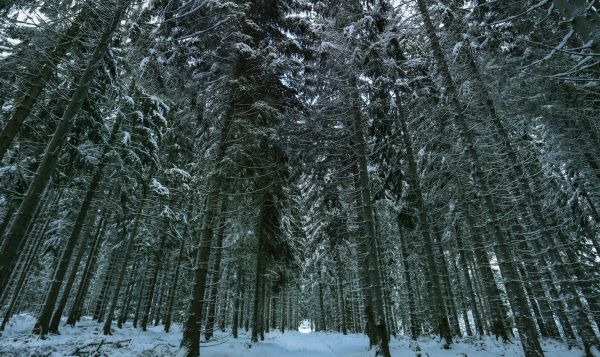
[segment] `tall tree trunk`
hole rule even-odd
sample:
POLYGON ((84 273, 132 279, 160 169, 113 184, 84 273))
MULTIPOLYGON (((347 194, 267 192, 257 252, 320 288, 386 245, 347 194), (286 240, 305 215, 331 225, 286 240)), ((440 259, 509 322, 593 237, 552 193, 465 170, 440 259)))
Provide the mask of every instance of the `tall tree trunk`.
POLYGON ((128 317, 131 300, 133 296, 133 290, 139 275, 138 270, 138 260, 136 259, 133 264, 132 269, 131 277, 128 284, 127 283, 127 288, 124 295, 124 302, 120 312, 119 317, 117 320, 117 326, 120 330, 122 328, 124 323, 126 322, 128 317))
POLYGON ((165 291, 165 280, 168 275, 168 269, 164 269, 161 275, 159 286, 157 293, 156 302, 154 305, 152 317, 151 321, 154 320, 154 326, 158 326, 160 322, 161 310, 163 306, 164 295, 165 291))
POLYGON ((285 292, 283 289, 280 294, 280 322, 280 332, 283 334, 285 332, 285 328, 287 323, 286 318, 287 318, 286 313, 285 304, 286 306, 285 299, 285 292))
POLYGON ((415 202, 419 217, 420 228, 420 232, 423 239, 423 245, 425 252, 425 257, 428 273, 430 274, 427 280, 428 286, 428 290, 431 294, 433 299, 432 304, 434 319, 437 324, 437 330, 442 338, 446 340, 444 345, 447 349, 452 340, 449 322, 444 307, 444 298, 442 294, 442 286, 441 275, 437 268, 434 251, 434 242, 431 236, 431 230, 428 215, 424 201, 419 181, 417 167, 413 150, 413 146, 412 142, 406 121, 406 117, 401 100, 399 92, 395 91, 397 111, 402 131, 402 138, 406 152, 406 159, 408 163, 408 178, 411 189, 411 194, 415 202))
POLYGON ((410 276, 411 266, 409 255, 407 250, 407 246, 404 241, 404 236, 402 232, 401 220, 400 216, 397 217, 399 232, 399 244, 402 256, 404 278, 408 292, 409 313, 410 323, 410 332, 412 340, 416 340, 419 335, 420 328, 419 324, 418 311, 416 304, 416 298, 410 276))
MULTIPOLYGON (((384 357, 390 357, 389 343, 387 329, 385 325, 385 312, 382 287, 377 266, 377 251, 372 202, 367 167, 367 150, 363 130, 363 120, 360 110, 360 98, 357 92, 353 96, 353 120, 354 142, 358 164, 359 179, 362 207, 364 218, 365 232, 367 236, 369 248, 369 274, 371 290, 371 297, 373 308, 374 328, 379 338, 378 345, 378 351, 384 357)), ((355 78, 351 85, 354 91, 356 89, 355 78)))
POLYGON ((105 275, 102 284, 95 306, 93 315, 93 319, 100 323, 103 321, 104 311, 110 288, 110 286, 113 281, 118 260, 118 253, 113 248, 111 251, 108 263, 104 273, 105 275))
MULTIPOLYGON (((125 243, 126 247, 121 258, 121 262, 118 273, 113 293, 108 310, 106 314, 103 330, 103 335, 111 335, 112 333, 111 328, 120 291, 126 272, 129 259, 137 233, 141 219, 142 212, 146 202, 146 198, 149 190, 149 183, 155 169, 153 166, 150 170, 146 179, 142 184, 142 192, 135 216, 132 229, 125 243)), ((123 233, 126 234, 126 227, 123 225, 123 233)))
POLYGON ((221 290, 224 291, 225 295, 224 300, 224 304, 221 309, 219 315, 219 328, 221 332, 225 332, 229 314, 230 304, 230 296, 231 290, 228 285, 229 277, 229 264, 226 267, 227 274, 222 282, 222 286, 221 290))
MULTIPOLYGON (((3 331, 13 312, 18 298, 20 296, 25 284, 31 270, 31 267, 35 261, 45 236, 47 224, 45 226, 35 238, 33 242, 32 248, 28 255, 27 259, 15 283, 14 290, 10 301, 7 306, 0 328, 0 332, 3 331)), ((2 307, 5 304, 1 304, 2 307)))
POLYGON ((266 267, 265 257, 264 255, 266 240, 270 238, 267 232, 270 227, 268 227, 270 217, 269 215, 273 197, 269 192, 263 194, 261 206, 256 229, 257 243, 256 251, 255 288, 254 298, 252 310, 253 310, 252 319, 252 331, 251 342, 258 342, 258 335, 262 333, 262 308, 265 288, 263 282, 265 279, 264 275, 266 267))
MULTIPOLYGON (((63 192, 61 189, 54 197, 51 201, 48 201, 41 205, 35 215, 36 221, 40 212, 50 209, 44 222, 38 225, 37 230, 34 225, 30 225, 27 235, 31 235, 34 242, 36 242, 41 239, 46 235, 50 223, 55 216, 58 209, 58 205, 63 192)), ((27 273, 27 271, 21 268, 22 269, 14 269, 9 280, 9 287, 12 286, 16 288, 15 283, 17 286, 23 275, 27 273)), ((11 290, 8 288, 2 292, 0 299, 0 306, 3 306, 8 298, 11 290)), ((24 265, 27 261, 26 257, 21 259, 24 265)), ((36 247, 32 243, 28 252, 31 253, 31 248, 36 247)))
POLYGON ((88 255, 83 273, 73 302, 67 320, 66 324, 70 325, 74 328, 76 321, 78 321, 82 311, 83 305, 93 274, 100 249, 102 237, 104 233, 107 224, 106 211, 104 211, 98 224, 94 237, 94 242, 88 255))
POLYGON ((156 285, 158 274, 161 268, 161 261, 164 255, 164 249, 166 238, 166 232, 161 237, 158 250, 155 254, 152 275, 151 274, 149 285, 145 292, 146 296, 144 310, 142 315, 141 326, 142 331, 146 331, 153 299, 155 292, 156 285))
POLYGON ((95 220, 95 216, 92 216, 93 218, 89 220, 87 228, 84 234, 84 238, 80 243, 79 249, 77 254, 71 267, 71 270, 68 277, 60 300, 50 322, 49 329, 50 333, 59 334, 59 324, 73 285, 77 276, 77 273, 79 269, 79 265, 87 248, 89 239, 92 232, 92 227, 95 220))
POLYGON ((482 283, 490 308, 490 317, 491 323, 490 330, 497 338, 501 336, 504 342, 508 342, 508 328, 506 325, 506 315, 504 306, 502 300, 500 291, 494 277, 494 273, 489 260, 482 238, 483 232, 479 229, 477 224, 471 214, 471 210, 463 193, 459 189, 458 198, 467 225, 471 230, 471 236, 476 266, 482 277, 482 283))
MULTIPOLYGON (((372 294, 369 270, 369 250, 366 237, 364 225, 359 223, 356 235, 357 256, 359 268, 359 283, 360 289, 365 298, 364 311, 365 325, 361 324, 364 328, 365 332, 369 338, 370 347, 374 346, 378 344, 378 335, 374 328, 375 324, 372 306, 372 294)), ((360 180, 357 165, 352 165, 354 185, 353 196, 353 200, 356 206, 357 222, 365 222, 364 211, 361 207, 363 206, 360 185, 360 180)))
MULTIPOLYGON (((182 238, 180 244, 178 255, 177 257, 175 271, 172 280, 169 292, 169 296, 167 304, 167 310, 165 315, 164 324, 164 331, 168 333, 171 327, 172 315, 176 294, 177 296, 177 289, 182 259, 183 259, 185 245, 184 243, 186 239, 182 238)), ((184 237, 187 237, 189 220, 184 224, 186 224, 183 238, 184 237)))
MULTIPOLYGON (((240 314, 240 300, 243 299, 243 294, 241 293, 242 273, 241 265, 238 265, 236 276, 236 284, 235 289, 233 310, 232 325, 232 333, 233 337, 237 339, 238 337, 239 323, 238 319, 240 314)), ((275 304, 272 308, 275 309, 275 304)), ((273 328, 275 327, 273 324, 273 328)))
POLYGON ((246 288, 245 277, 242 286, 242 296, 243 296, 241 309, 242 315, 241 319, 245 333, 249 331, 249 305, 247 300, 249 299, 250 293, 249 289, 246 288))
POLYGON ((446 299, 446 303, 447 315, 450 316, 450 322, 451 330, 453 334, 460 337, 461 333, 459 323, 458 310, 457 312, 454 296, 452 289, 452 285, 450 279, 450 273, 448 268, 448 264, 445 257, 445 254, 441 245, 441 237, 438 236, 436 243, 438 247, 440 259, 441 272, 443 275, 443 286, 445 291, 446 299))
POLYGON ((317 284, 318 297, 319 307, 319 322, 320 330, 327 331, 327 326, 325 313, 325 309, 323 289, 322 276, 321 272, 319 267, 318 273, 317 284))
POLYGON ((270 317, 271 327, 272 330, 276 330, 277 326, 277 303, 278 297, 276 296, 272 296, 271 307, 271 313, 270 317))
MULTIPOLYGON (((200 352, 199 340, 200 338, 200 324, 202 319, 203 305, 203 301, 206 285, 206 279, 208 268, 208 262, 210 255, 210 250, 217 213, 218 206, 223 178, 215 172, 210 179, 208 185, 209 189, 200 237, 200 242, 196 257, 193 276, 192 291, 187 317, 183 327, 183 334, 180 346, 183 350, 185 357, 198 357, 200 352)), ((228 136, 234 109, 233 104, 230 103, 228 110, 224 117, 224 121, 215 157, 215 169, 220 170, 228 140, 228 136)))
MULTIPOLYGON (((475 323, 476 333, 482 336, 484 333, 481 316, 476 297, 475 292, 470 275, 465 252, 465 248, 458 225, 455 225, 455 234, 456 244, 458 251, 457 273, 462 270, 469 298, 468 298, 475 323)), ((468 316, 466 316, 466 321, 468 324, 468 316)))
POLYGON ((348 326, 346 311, 346 303, 344 294, 343 275, 343 268, 341 259, 342 259, 341 255, 338 248, 336 251, 336 255, 335 259, 336 267, 337 274, 336 281, 337 294, 340 300, 341 329, 342 335, 347 335, 347 324, 348 326))
POLYGON ((217 231, 216 240, 213 248, 214 252, 213 272, 211 279, 207 314, 205 326, 205 338, 207 341, 212 338, 214 329, 219 283, 221 280, 221 268, 222 246, 225 233, 225 218, 224 214, 227 210, 226 200, 223 200, 221 211, 221 215, 220 224, 217 231))
POLYGON ((139 282, 140 286, 139 286, 137 295, 135 311, 132 323, 133 328, 137 328, 140 316, 142 312, 143 305, 146 286, 147 277, 145 275, 148 268, 148 264, 146 261, 145 267, 140 276, 139 282))

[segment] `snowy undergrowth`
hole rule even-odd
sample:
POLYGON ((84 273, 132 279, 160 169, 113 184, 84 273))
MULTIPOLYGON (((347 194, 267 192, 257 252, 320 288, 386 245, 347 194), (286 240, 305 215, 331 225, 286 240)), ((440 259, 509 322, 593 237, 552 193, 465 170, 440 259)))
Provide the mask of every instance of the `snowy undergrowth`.
MULTIPOLYGON (((175 356, 181 336, 180 325, 174 325, 170 333, 164 333, 162 326, 150 327, 146 333, 127 324, 122 330, 115 327, 113 336, 103 336, 102 325, 86 317, 74 328, 65 326, 61 328, 61 335, 53 335, 44 340, 30 334, 35 319, 32 315, 23 314, 14 317, 0 339, 0 356, 89 356, 97 352, 102 356, 175 356)), ((368 339, 362 335, 351 334, 346 336, 336 333, 311 333, 305 334, 297 332, 271 332, 266 336, 265 341, 250 345, 250 336, 242 332, 239 339, 233 339, 229 333, 218 331, 213 341, 202 343, 201 356, 206 357, 327 357, 335 356, 350 357, 362 357, 373 356, 373 352, 368 350, 368 339)), ((470 339, 463 339, 454 343, 451 350, 443 350, 436 339, 422 338, 417 342, 422 356, 439 357, 462 356, 487 357, 504 356, 522 356, 520 345, 516 343, 505 345, 490 338, 482 340, 470 339)), ((576 357, 584 355, 580 349, 568 350, 567 346, 556 341, 544 341, 543 347, 547 357, 576 357)), ((391 346, 393 357, 416 356, 415 344, 404 338, 392 339, 391 346)))

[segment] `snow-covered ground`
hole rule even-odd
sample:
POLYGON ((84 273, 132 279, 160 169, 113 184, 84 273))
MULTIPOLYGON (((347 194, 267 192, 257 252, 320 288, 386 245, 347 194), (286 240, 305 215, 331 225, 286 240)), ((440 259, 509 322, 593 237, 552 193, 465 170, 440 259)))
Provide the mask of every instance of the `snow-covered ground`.
MULTIPOLYGON (((102 325, 86 317, 76 328, 62 327, 60 336, 51 336, 45 341, 29 334, 36 319, 30 315, 18 315, 10 322, 0 340, 0 356, 91 356, 98 350, 100 356, 172 356, 176 354, 181 336, 180 326, 175 325, 170 333, 164 333, 162 326, 152 327, 146 332, 133 328, 128 324, 122 329, 115 328, 115 333, 111 336, 103 336, 102 325)), ((239 339, 233 339, 230 334, 218 332, 212 342, 202 343, 201 356, 206 357, 326 357, 334 356, 351 357, 362 357, 373 356, 373 352, 368 350, 368 339, 362 335, 344 335, 336 333, 324 333, 276 332, 269 333, 261 343, 249 345, 250 336, 242 332, 239 339)), ((418 342, 422 356, 439 357, 461 356, 478 357, 511 356, 523 356, 518 343, 505 345, 492 339, 478 340, 464 339, 453 344, 451 350, 443 350, 435 339, 422 338, 418 342)), ((545 341, 543 346, 547 357, 578 357, 584 355, 580 349, 569 349, 563 344, 553 341, 545 341)), ((391 341, 392 353, 393 357, 418 356, 414 345, 407 339, 402 338, 391 341)))

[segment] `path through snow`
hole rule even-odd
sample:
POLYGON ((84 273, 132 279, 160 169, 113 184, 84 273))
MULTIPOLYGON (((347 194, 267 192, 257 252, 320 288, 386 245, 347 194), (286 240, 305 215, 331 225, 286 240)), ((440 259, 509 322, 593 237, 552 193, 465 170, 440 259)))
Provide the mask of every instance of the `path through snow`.
MULTIPOLYGON (((99 351, 101 356, 119 357, 123 356, 172 356, 176 354, 181 336, 179 326, 175 325, 172 332, 167 334, 163 332, 162 326, 152 327, 146 332, 133 328, 129 323, 122 329, 114 328, 115 332, 112 336, 102 336, 102 326, 89 318, 84 318, 76 328, 61 327, 61 335, 42 340, 29 334, 35 321, 34 317, 24 314, 13 317, 0 340, 0 356, 49 356, 53 357, 66 356, 87 356, 92 352, 99 351)), ((266 335, 264 341, 250 345, 250 334, 242 333, 238 339, 233 339, 230 334, 218 331, 213 341, 202 344, 201 357, 369 357, 375 354, 368 350, 368 339, 362 335, 353 334, 344 336, 338 333, 328 333, 272 332, 266 335)), ((436 339, 422 338, 419 343, 423 356, 436 357, 491 357, 504 356, 517 357, 524 356, 518 343, 510 344, 506 346, 492 339, 477 340, 471 339, 463 339, 455 343, 451 350, 442 350, 436 339)), ((553 341, 545 341, 543 345, 547 357, 576 357, 583 356, 582 350, 568 349, 564 344, 553 341)), ((391 341, 392 357, 418 356, 408 339, 401 338, 391 341)))

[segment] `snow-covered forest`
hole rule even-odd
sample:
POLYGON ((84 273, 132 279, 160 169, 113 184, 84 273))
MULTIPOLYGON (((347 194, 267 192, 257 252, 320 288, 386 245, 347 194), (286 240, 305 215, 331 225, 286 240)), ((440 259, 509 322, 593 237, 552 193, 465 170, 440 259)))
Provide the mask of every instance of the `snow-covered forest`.
POLYGON ((5 356, 409 356, 600 356, 600 3, 591 0, 0 0, 0 355, 5 356))

